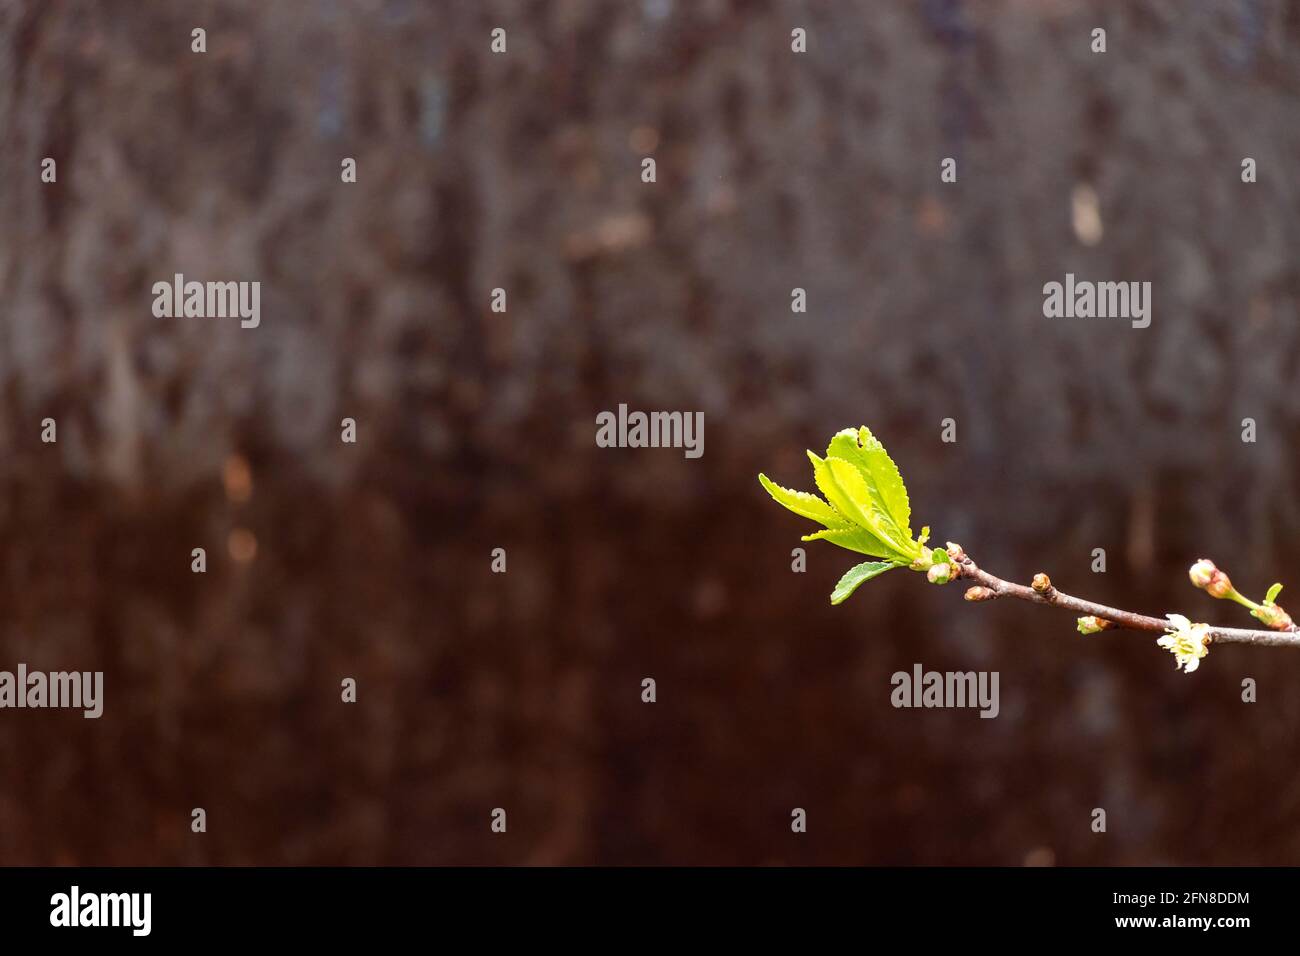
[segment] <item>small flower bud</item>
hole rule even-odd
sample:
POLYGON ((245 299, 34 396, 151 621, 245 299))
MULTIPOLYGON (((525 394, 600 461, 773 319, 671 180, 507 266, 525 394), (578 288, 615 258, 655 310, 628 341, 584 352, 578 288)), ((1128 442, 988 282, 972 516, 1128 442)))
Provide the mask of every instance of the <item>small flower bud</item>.
POLYGON ((1193 585, 1202 589, 1208 587, 1218 570, 1216 566, 1212 561, 1202 558, 1192 565, 1189 571, 1189 577, 1193 585))
POLYGON ((930 583, 941 585, 948 583, 951 579, 953 575, 953 565, 941 562, 930 567, 927 572, 927 578, 930 583))
POLYGON ((1270 628, 1278 630, 1291 630, 1293 622, 1290 616, 1282 607, 1275 605, 1267 606, 1261 606, 1250 613, 1270 628))
POLYGON ((1199 559, 1189 570, 1189 578, 1193 584, 1205 590, 1212 596, 1216 598, 1232 598, 1236 593, 1228 576, 1207 559, 1199 559))
POLYGON ((1230 598, 1235 591, 1229 577, 1219 570, 1213 577, 1210 583, 1206 588, 1206 592, 1217 598, 1230 598))
POLYGON ((950 541, 946 542, 945 549, 948 554, 953 560, 958 561, 962 559, 966 554, 960 544, 950 541))
POLYGON ((1077 621, 1077 625, 1079 633, 1085 635, 1095 634, 1103 630, 1109 629, 1114 627, 1113 622, 1093 615, 1079 617, 1077 621))
POLYGON ((972 602, 978 602, 991 600, 997 598, 997 593, 989 588, 981 586, 974 586, 967 589, 964 595, 964 600, 972 602))
POLYGON ((1042 594, 1052 589, 1052 584, 1047 574, 1039 572, 1032 578, 1032 587, 1035 592, 1042 594))

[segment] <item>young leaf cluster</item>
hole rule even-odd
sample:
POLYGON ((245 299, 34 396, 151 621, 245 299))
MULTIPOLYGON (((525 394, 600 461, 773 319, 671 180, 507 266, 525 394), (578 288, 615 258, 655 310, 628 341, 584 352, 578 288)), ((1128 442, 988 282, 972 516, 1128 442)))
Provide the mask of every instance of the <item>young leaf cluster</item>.
POLYGON ((854 566, 841 578, 831 595, 833 605, 845 601, 861 584, 899 566, 925 570, 936 564, 936 553, 946 568, 948 558, 942 551, 934 552, 924 546, 930 533, 927 527, 914 537, 910 524, 910 501, 899 470, 882 445, 865 426, 838 432, 831 440, 824 458, 808 451, 818 495, 781 487, 760 473, 759 481, 775 500, 794 513, 820 524, 822 528, 801 538, 805 541, 824 540, 875 559, 854 566))

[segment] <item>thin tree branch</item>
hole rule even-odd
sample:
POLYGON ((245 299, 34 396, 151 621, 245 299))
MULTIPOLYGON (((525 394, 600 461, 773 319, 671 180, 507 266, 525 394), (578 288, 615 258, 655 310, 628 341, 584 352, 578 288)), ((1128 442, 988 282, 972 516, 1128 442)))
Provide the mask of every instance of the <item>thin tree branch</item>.
MULTIPOLYGON (((957 569, 956 578, 965 578, 976 582, 991 593, 982 599, 1005 596, 1065 609, 1079 615, 1091 615, 1109 622, 1117 629, 1166 633, 1171 626, 1167 620, 1110 607, 1071 596, 1058 590, 1048 582, 1043 590, 1007 581, 980 569, 963 550, 953 554, 948 554, 957 569)), ((1209 631, 1211 643, 1239 643, 1260 646, 1280 646, 1300 648, 1300 632, 1293 624, 1290 630, 1260 630, 1212 626, 1209 631)))

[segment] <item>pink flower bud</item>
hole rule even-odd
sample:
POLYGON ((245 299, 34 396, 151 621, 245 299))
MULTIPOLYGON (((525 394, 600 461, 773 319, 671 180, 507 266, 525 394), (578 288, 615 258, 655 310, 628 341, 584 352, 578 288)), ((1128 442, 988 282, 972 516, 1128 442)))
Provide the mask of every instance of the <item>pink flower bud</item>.
POLYGON ((1189 568, 1189 578, 1196 587, 1204 589, 1212 596, 1218 598, 1228 598, 1235 594, 1231 581, 1225 573, 1218 569, 1212 561, 1202 558, 1189 568))
POLYGON ((1189 577, 1194 586, 1204 589, 1208 587, 1218 570, 1214 562, 1202 558, 1192 565, 1189 571, 1189 577))
POLYGON ((1227 575, 1217 569, 1205 589, 1210 595, 1216 598, 1229 598, 1235 591, 1231 582, 1227 575))

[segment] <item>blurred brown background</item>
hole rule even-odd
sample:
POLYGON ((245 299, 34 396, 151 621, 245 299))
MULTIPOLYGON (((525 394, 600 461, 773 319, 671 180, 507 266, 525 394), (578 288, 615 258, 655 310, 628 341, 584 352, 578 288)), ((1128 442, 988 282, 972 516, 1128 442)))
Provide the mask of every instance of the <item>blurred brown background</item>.
POLYGON ((1047 569, 1061 588, 1137 609, 1248 626, 1250 618, 1191 589, 1184 570, 1204 554, 1256 597, 1276 578, 1299 593, 1297 488, 1300 7, 1280 0, 1204 2, 551 2, 4 0, 0 19, 0 668, 103 669, 106 712, 0 711, 0 863, 681 863, 988 864, 1293 863, 1300 861, 1300 653, 1219 646, 1190 678, 1146 635, 1077 636, 1070 616, 1013 602, 977 607, 901 572, 871 583, 838 609, 826 597, 854 554, 811 544, 806 575, 789 570, 804 523, 767 500, 754 475, 811 488, 804 452, 846 425, 870 424, 908 478, 916 518, 1008 578, 1047 569), (1043 319, 1041 287, 1065 275, 1154 282, 1153 325, 1043 319), (919 662, 934 670, 1000 670, 1002 715, 891 709, 889 674, 919 662), (618 406, 705 411, 705 453, 596 449, 594 415, 618 406), (152 317, 150 285, 173 276, 262 282, 262 323, 152 317), (942 157, 958 158, 959 183, 938 182, 942 157), (208 548, 208 574, 190 573, 190 549, 208 548), (339 443, 343 416, 357 418, 358 444, 339 443), (1108 29, 1108 53, 1089 52, 1092 27, 1108 29), (492 548, 508 549, 508 574, 489 572, 492 548), (359 183, 339 182, 344 156, 358 159, 359 183), (794 806, 808 809, 808 834, 789 832, 794 806), (508 30, 508 55, 488 51, 495 26, 508 30), (339 702, 345 676, 358 678, 359 703, 339 702), (58 444, 39 442, 43 417, 58 420, 58 444), (1240 182, 1242 157, 1258 160, 1259 183, 1240 182), (658 183, 639 181, 644 155, 658 159, 658 183), (58 184, 39 182, 44 156, 58 160, 58 184), (658 704, 639 701, 644 676, 658 679, 658 704), (790 52, 793 27, 808 29, 809 53, 790 52), (496 806, 510 813, 506 836, 488 830, 496 806), (488 311, 495 286, 508 289, 509 312, 488 311), (808 290, 808 314, 789 311, 794 286, 808 290), (189 52, 193 27, 208 30, 208 53, 189 52), (958 420, 958 443, 939 442, 943 417, 958 420), (1108 810, 1108 833, 1090 832, 1091 808, 1108 810), (209 833, 189 832, 195 806, 208 810, 209 833), (1259 703, 1239 701, 1245 676, 1259 681, 1259 703), (1108 573, 1090 572, 1092 548, 1107 549, 1108 573), (1244 416, 1258 421, 1258 443, 1240 442, 1244 416))

